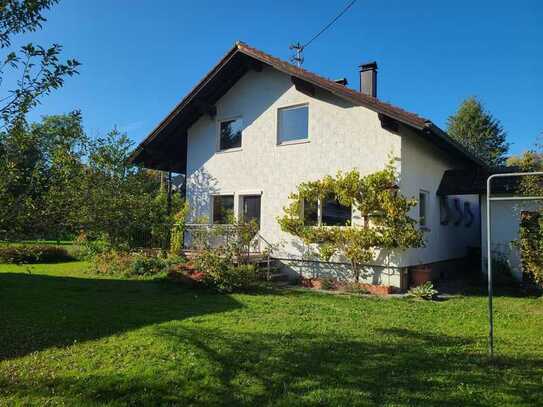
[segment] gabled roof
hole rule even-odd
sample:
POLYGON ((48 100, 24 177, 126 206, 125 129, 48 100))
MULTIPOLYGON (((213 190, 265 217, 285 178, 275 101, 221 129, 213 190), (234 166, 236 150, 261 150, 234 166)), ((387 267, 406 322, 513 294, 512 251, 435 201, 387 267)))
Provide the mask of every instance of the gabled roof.
POLYGON ((184 173, 186 165, 186 131, 202 114, 214 114, 214 104, 249 70, 261 70, 263 64, 291 76, 294 83, 325 90, 355 105, 363 106, 378 113, 381 118, 404 124, 416 130, 429 141, 477 166, 485 166, 482 162, 467 151, 429 120, 378 99, 348 88, 333 81, 274 57, 241 42, 237 42, 209 73, 205 76, 138 146, 130 157, 131 162, 150 168, 184 173))

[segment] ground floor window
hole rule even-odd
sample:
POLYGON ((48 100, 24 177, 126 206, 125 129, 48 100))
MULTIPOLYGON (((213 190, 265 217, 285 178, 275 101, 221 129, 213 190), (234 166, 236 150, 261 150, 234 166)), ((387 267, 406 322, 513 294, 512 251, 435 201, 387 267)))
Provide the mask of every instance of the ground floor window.
POLYGON ((313 201, 305 200, 303 202, 303 217, 304 225, 309 226, 317 226, 319 222, 318 211, 318 200, 313 201))
POLYGON ((419 193, 419 225, 422 227, 427 227, 428 225, 428 219, 427 215, 428 209, 428 192, 426 191, 421 190, 419 193))
POLYGON ((351 206, 347 206, 343 205, 334 197, 330 196, 322 201, 322 212, 321 221, 322 225, 333 226, 345 226, 350 224, 352 211, 351 206))
POLYGON ((226 224, 230 222, 234 214, 234 195, 215 195, 211 198, 213 199, 213 203, 212 220, 214 224, 226 224))
POLYGON ((304 200, 302 205, 304 225, 309 226, 316 226, 320 225, 325 226, 346 226, 351 224, 352 214, 352 207, 343 205, 334 197, 331 196, 319 201, 312 201, 304 200))

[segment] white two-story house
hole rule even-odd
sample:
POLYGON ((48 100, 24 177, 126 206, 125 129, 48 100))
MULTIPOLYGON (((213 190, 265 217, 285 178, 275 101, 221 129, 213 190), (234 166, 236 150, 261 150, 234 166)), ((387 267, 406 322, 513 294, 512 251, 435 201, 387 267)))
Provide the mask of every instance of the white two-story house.
MULTIPOLYGON (((186 174, 186 191, 192 217, 204 216, 212 223, 223 223, 228 210, 245 219, 257 219, 260 225, 260 236, 275 247, 273 254, 288 270, 312 275, 323 272, 334 272, 348 279, 349 271, 339 258, 333 265, 321 263, 307 255, 307 248, 294 237, 282 232, 276 220, 288 202, 288 196, 302 182, 354 169, 366 174, 381 170, 392 159, 398 168, 400 193, 420 201, 411 213, 425 233, 425 247, 382 257, 367 269, 366 279, 373 283, 405 287, 404 271, 411 266, 431 263, 436 269, 464 258, 468 247, 480 245, 479 198, 477 194, 458 196, 437 194, 446 170, 480 171, 482 163, 467 152, 430 121, 377 99, 377 65, 373 63, 360 66, 360 91, 348 88, 344 82, 329 80, 264 53, 239 41, 133 152, 132 161, 146 167, 186 174)), ((360 220, 355 212, 331 199, 319 204, 316 222, 325 225, 357 224, 360 220)))

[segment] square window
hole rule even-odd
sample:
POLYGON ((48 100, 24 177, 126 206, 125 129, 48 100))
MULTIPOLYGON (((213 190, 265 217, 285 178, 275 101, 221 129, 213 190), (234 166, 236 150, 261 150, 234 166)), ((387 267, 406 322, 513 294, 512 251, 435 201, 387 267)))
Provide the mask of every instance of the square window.
POLYGON ((334 197, 328 197, 322 201, 322 217, 321 221, 322 225, 333 226, 345 226, 351 224, 351 219, 352 211, 351 206, 345 206, 339 203, 339 201, 334 197))
POLYGON ((236 148, 241 148, 242 142, 242 121, 240 117, 235 119, 225 120, 220 122, 220 131, 219 150, 226 150, 236 148))
POLYGON ((428 197, 428 192, 424 191, 420 191, 419 194, 419 225, 424 227, 427 226, 427 221, 428 221, 427 217, 428 197))
POLYGON ((282 108, 278 109, 278 144, 287 143, 292 141, 307 140, 308 138, 308 108, 307 104, 302 106, 297 106, 282 108))
POLYGON ((234 195, 214 195, 213 198, 213 224, 225 224, 230 223, 232 218, 234 214, 234 195))

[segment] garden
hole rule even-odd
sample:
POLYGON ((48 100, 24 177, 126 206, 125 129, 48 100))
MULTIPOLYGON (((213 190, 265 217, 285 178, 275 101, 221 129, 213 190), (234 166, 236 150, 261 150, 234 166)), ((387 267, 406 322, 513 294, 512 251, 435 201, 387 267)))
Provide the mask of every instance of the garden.
POLYGON ((268 286, 248 292, 218 294, 215 290, 190 288, 161 278, 98 273, 85 260, 72 262, 0 265, 0 305, 2 324, 0 332, 0 405, 301 405, 538 405, 543 397, 543 339, 542 299, 500 294, 495 298, 496 360, 490 361, 487 356, 486 295, 476 291, 444 301, 422 301, 373 297, 326 295, 297 289, 281 290, 268 286))

